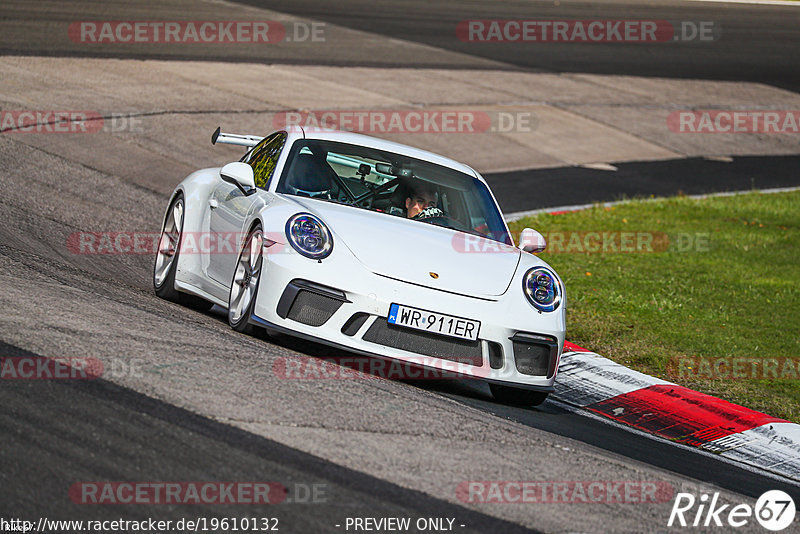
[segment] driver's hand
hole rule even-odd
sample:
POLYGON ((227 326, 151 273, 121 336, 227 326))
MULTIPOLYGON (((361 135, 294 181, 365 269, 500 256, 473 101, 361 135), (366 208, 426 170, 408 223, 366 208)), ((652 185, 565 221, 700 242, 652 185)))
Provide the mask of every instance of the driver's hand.
POLYGON ((444 212, 437 207, 433 206, 432 207, 428 207, 423 210, 412 218, 413 219, 418 220, 436 217, 444 217, 444 212))

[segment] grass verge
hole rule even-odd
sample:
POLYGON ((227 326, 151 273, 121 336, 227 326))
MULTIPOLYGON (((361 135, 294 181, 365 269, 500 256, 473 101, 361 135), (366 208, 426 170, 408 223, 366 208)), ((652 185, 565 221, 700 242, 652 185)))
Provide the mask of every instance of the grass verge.
POLYGON ((542 214, 515 221, 509 225, 516 235, 525 227, 536 228, 548 238, 548 248, 540 255, 563 277, 568 297, 568 340, 632 368, 779 417, 800 423, 800 192, 765 194, 755 192, 743 195, 697 199, 682 197, 651 201, 637 201, 557 215, 542 214))

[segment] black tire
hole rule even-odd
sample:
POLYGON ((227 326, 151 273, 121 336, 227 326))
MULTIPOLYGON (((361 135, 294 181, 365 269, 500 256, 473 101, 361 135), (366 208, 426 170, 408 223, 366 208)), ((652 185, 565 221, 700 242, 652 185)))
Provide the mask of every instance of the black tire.
POLYGON ((490 383, 489 387, 494 398, 501 403, 516 406, 537 406, 543 403, 549 395, 549 393, 490 383))
POLYGON ((175 288, 175 278, 180 250, 180 243, 182 235, 185 206, 182 194, 178 195, 171 204, 164 221, 154 263, 153 280, 155 294, 159 297, 201 311, 208 311, 214 304, 199 297, 179 292, 175 288), (164 249, 167 245, 165 240, 169 240, 173 253, 168 255, 164 249), (179 207, 180 214, 179 221, 175 221, 176 207, 179 207), (163 264, 166 256, 171 258, 167 265, 163 264))
POLYGON ((249 232, 238 257, 231 282, 228 303, 228 323, 235 331, 251 335, 263 332, 263 328, 250 324, 252 314, 259 288, 263 263, 263 253, 262 249, 263 235, 260 224, 256 224, 249 232), (257 258, 253 264, 250 252, 253 247, 257 250, 257 258), (244 256, 246 252, 250 262, 244 256), (249 290, 250 297, 246 297, 249 290), (253 245, 255 239, 257 244, 253 245))

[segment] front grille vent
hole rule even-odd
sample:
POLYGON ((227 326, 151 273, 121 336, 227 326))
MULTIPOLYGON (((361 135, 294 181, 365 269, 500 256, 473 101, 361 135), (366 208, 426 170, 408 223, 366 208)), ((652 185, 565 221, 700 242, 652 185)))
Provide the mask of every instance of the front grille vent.
POLYGON ((462 340, 390 325, 385 318, 378 317, 362 338, 366 341, 414 353, 481 367, 483 362, 480 341, 462 340))

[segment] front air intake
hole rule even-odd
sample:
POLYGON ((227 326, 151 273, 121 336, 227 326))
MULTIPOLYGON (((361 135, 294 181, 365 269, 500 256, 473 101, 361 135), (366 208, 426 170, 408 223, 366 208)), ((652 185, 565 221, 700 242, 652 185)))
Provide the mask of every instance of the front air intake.
POLYGON ((532 376, 545 376, 550 379, 555 371, 555 365, 558 355, 558 343, 556 339, 549 336, 527 333, 517 333, 511 339, 513 347, 515 366, 519 373, 532 376))
POLYGON ((326 323, 344 302, 349 302, 341 291, 304 280, 294 280, 287 285, 278 303, 277 313, 281 317, 290 319, 310 326, 319 327, 326 323))

